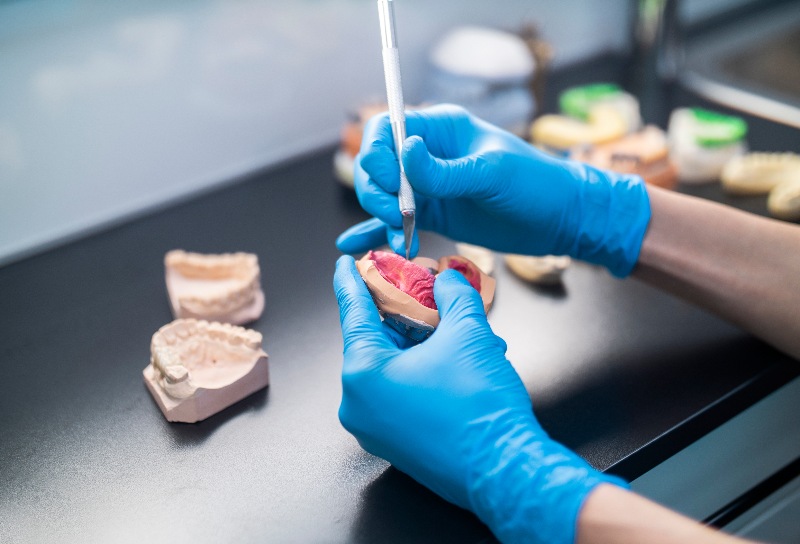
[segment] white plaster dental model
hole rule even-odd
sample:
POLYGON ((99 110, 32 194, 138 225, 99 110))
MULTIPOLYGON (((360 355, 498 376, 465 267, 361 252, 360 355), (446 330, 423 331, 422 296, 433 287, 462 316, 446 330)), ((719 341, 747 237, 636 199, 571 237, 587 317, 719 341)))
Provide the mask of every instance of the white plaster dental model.
POLYGON ((215 254, 190 253, 180 250, 174 250, 167 253, 165 257, 166 283, 173 315, 177 318, 194 318, 225 322, 238 325, 254 321, 260 317, 264 308, 264 295, 260 283, 260 271, 257 256, 249 253, 215 254))
POLYGON ((634 96, 622 90, 618 85, 610 83, 595 83, 567 89, 559 95, 559 106, 562 113, 569 116, 586 122, 592 109, 600 104, 609 106, 620 114, 625 120, 628 133, 634 132, 640 129, 642 124, 639 102, 634 96))
POLYGON ((261 345, 263 336, 255 331, 226 324, 190 319, 179 319, 159 329, 153 336, 151 343, 151 362, 143 371, 145 384, 168 421, 191 423, 205 419, 268 385, 269 381, 268 358, 261 345))
POLYGON ((746 151, 745 137, 748 129, 746 122, 740 118, 698 108, 678 108, 671 113, 668 129, 670 156, 677 168, 681 184, 699 184, 715 182, 719 179, 724 166, 730 160, 746 151))
POLYGON ((781 153, 765 153, 753 152, 732 159, 726 163, 722 171, 721 178, 723 188, 729 193, 743 195, 753 195, 766 194, 783 182, 800 179, 800 155, 791 152, 781 153))
POLYGON ((611 105, 599 104, 590 111, 586 122, 566 116, 550 114, 539 117, 531 126, 531 137, 534 144, 557 155, 566 155, 572 147, 586 145, 596 145, 619 139, 627 133, 628 125, 627 119, 611 105))
POLYGON ((770 214, 777 218, 792 221, 796 221, 800 220, 800 176, 797 179, 789 180, 783 182, 773 188, 769 195, 767 204, 770 214))
POLYGON ((528 282, 541 285, 556 285, 561 282, 564 271, 569 267, 571 260, 569 256, 531 256, 508 254, 505 258, 506 264, 511 271, 520 278, 528 282))

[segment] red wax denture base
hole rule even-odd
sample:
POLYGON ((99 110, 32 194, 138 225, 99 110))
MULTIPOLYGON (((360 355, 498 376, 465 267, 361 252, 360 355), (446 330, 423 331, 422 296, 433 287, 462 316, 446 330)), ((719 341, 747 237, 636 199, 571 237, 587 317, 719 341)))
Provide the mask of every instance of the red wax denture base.
MULTIPOLYGON (((405 259, 401 256, 390 252, 376 251, 370 251, 367 258, 373 261, 381 276, 400 290, 406 293, 428 308, 437 309, 433 293, 435 277, 428 269, 405 259)), ((476 290, 480 291, 481 278, 478 269, 470 262, 457 257, 447 257, 440 261, 440 272, 444 269, 451 268, 460 272, 476 290)))
POLYGON ((459 257, 443 257, 440 261, 440 272, 446 269, 453 269, 458 271, 466 278, 473 288, 480 292, 481 288, 481 279, 480 272, 475 265, 471 262, 459 257))
POLYGON ((381 276, 400 290, 408 294, 425 306, 432 309, 437 309, 433 294, 433 288, 435 276, 427 269, 391 252, 375 251, 370 251, 368 259, 373 260, 381 276))

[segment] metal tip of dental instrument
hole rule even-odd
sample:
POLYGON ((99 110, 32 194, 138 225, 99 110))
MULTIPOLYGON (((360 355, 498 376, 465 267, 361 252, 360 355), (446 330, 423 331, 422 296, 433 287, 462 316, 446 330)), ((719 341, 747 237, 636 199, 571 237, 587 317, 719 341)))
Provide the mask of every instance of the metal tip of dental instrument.
POLYGON ((412 211, 403 212, 402 218, 403 226, 405 249, 405 254, 406 260, 410 260, 410 252, 415 226, 415 212, 412 211))

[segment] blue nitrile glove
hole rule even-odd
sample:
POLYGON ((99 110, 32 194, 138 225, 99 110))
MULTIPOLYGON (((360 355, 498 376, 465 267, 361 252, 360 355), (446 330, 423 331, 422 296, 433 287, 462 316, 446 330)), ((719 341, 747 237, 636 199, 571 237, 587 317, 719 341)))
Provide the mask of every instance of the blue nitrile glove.
POLYGON ((481 298, 460 273, 453 270, 443 271, 434 282, 434 294, 442 321, 430 339, 408 348, 409 341, 382 323, 376 307, 350 256, 343 256, 337 263, 334 286, 339 304, 344 343, 343 396, 339 416, 344 427, 355 436, 366 451, 383 458, 447 500, 474 512, 504 542, 573 543, 580 506, 595 486, 604 482, 626 485, 619 480, 596 471, 574 453, 550 439, 534 417, 531 402, 522 381, 505 356, 506 343, 493 333, 486 319, 481 298))
MULTIPOLYGON (((553 254, 564 255, 605 266, 616 276, 626 277, 635 265, 650 216, 649 201, 644 183, 638 176, 606 172, 580 163, 551 157, 518 138, 473 116, 458 106, 444 105, 406 114, 406 124, 409 137, 403 145, 402 157, 407 176, 415 191, 418 228, 437 232, 453 239, 512 253, 535 255, 553 254)), ((358 225, 340 236, 336 244, 344 253, 359 253, 386 243, 388 224, 390 245, 398 253, 404 253, 398 204, 399 172, 388 115, 379 115, 368 121, 355 167, 355 184, 358 197, 364 209, 382 221, 358 225)))

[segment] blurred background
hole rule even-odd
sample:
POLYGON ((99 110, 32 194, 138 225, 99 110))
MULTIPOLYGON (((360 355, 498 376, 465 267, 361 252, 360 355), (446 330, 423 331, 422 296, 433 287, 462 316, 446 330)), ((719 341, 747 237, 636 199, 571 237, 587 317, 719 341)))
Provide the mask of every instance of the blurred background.
MULTIPOLYGON (((344 116, 364 102, 383 99, 384 89, 377 15, 373 0, 223 0, 110 2, 98 0, 0 0, 0 265, 293 158, 337 144, 344 116)), ((609 52, 645 62, 661 28, 700 28, 705 39, 721 16, 753 7, 747 0, 687 0, 683 2, 616 0, 504 0, 498 3, 481 0, 398 0, 396 9, 406 103, 426 100, 432 46, 449 30, 460 25, 478 25, 515 32, 532 23, 551 47, 553 69, 609 52)), ((702 68, 719 66, 709 54, 721 48, 719 40, 689 55, 677 31, 662 42, 656 69, 666 79, 682 72, 674 64, 696 60, 695 78, 686 84, 709 85, 702 68)), ((797 3, 782 2, 792 14, 800 15, 797 3)))

